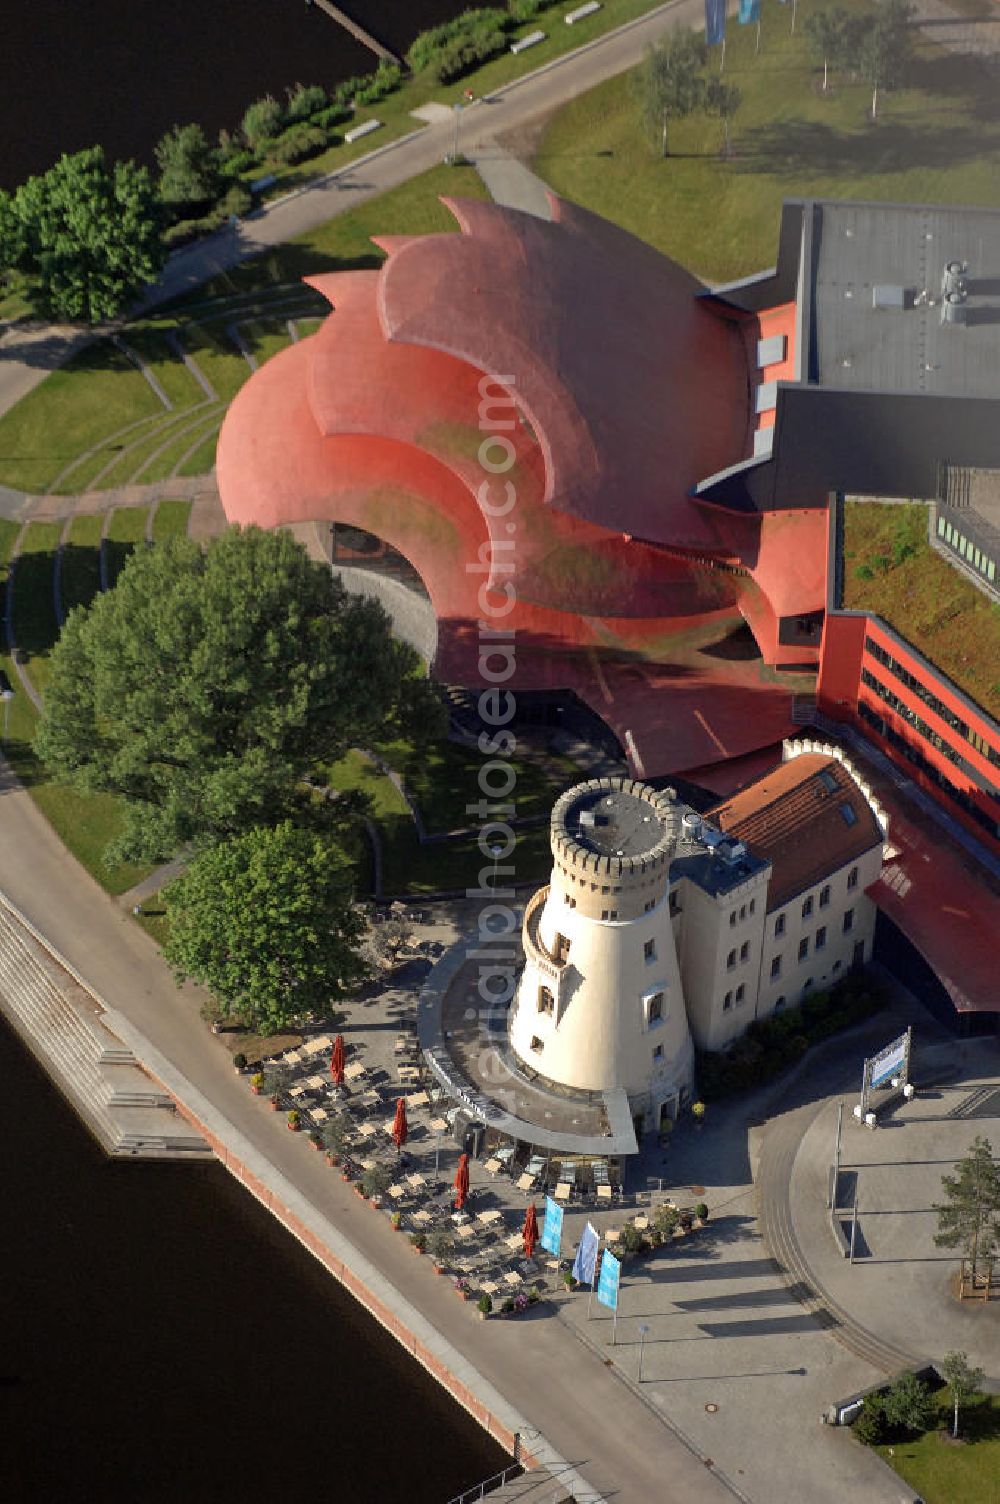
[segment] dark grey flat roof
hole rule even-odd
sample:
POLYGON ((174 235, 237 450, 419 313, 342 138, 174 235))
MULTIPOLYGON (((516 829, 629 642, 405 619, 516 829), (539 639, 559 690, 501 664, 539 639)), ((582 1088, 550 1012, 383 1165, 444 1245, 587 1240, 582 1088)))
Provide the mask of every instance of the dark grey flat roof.
POLYGON ((567 828, 581 845, 601 856, 640 857, 662 841, 665 827, 649 799, 625 790, 593 790, 584 788, 563 814, 567 828))
POLYGON ((944 206, 905 206, 825 202, 820 205, 813 293, 814 329, 811 367, 822 385, 864 391, 1000 398, 1000 211, 944 206), (967 324, 941 324, 942 275, 947 261, 967 262, 967 324), (905 308, 873 307, 875 287, 902 287, 905 308))

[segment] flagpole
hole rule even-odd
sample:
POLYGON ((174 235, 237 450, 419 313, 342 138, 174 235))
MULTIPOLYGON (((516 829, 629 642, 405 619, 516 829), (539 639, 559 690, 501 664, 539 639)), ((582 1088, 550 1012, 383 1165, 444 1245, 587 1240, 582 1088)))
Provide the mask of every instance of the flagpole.
POLYGON ((792 0, 792 11, 791 30, 791 34, 794 34, 795 30, 797 0, 792 0))
POLYGON ((723 36, 721 46, 720 74, 724 71, 726 45, 725 34, 723 36))
POLYGON ((755 55, 759 55, 761 40, 761 20, 759 14, 756 25, 756 36, 755 55))

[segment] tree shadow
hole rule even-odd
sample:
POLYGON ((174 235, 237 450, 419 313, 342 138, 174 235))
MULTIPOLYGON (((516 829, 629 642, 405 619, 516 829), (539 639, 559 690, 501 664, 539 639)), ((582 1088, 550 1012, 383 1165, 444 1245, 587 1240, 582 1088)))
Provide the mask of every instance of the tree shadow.
POLYGON ((972 124, 948 128, 940 124, 909 125, 889 120, 869 124, 868 130, 851 132, 817 121, 767 122, 741 135, 741 156, 733 161, 733 172, 790 179, 811 176, 849 176, 870 172, 876 154, 881 176, 914 168, 951 168, 981 160, 984 148, 982 132, 972 124))

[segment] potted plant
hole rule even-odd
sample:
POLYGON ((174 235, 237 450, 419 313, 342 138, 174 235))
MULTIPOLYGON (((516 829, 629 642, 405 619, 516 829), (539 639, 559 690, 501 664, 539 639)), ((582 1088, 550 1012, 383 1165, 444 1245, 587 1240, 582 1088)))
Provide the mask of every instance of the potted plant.
POLYGON ((692 1230, 694 1218, 692 1212, 689 1208, 682 1208, 679 1213, 679 1224, 683 1233, 687 1234, 692 1230))
POLYGON ((706 1203, 702 1202, 696 1205, 695 1210, 695 1217, 702 1226, 708 1221, 709 1215, 709 1210, 706 1203))
POLYGON ((565 1270, 562 1275, 562 1279, 567 1290, 572 1291, 575 1287, 576 1282, 571 1270, 565 1270))
POLYGON ((392 1179, 390 1171, 385 1165, 377 1163, 364 1171, 361 1181, 365 1194, 370 1200, 374 1206, 379 1206, 388 1189, 392 1179))
POLYGON ((234 1054, 232 1063, 237 1074, 242 1074, 245 1070, 248 1064, 246 1055, 242 1052, 238 1052, 234 1054))
POLYGON ((264 1076, 262 1072, 258 1071, 253 1074, 250 1079, 251 1089, 255 1095, 261 1095, 264 1088, 264 1076))
POLYGON ((513 1306, 514 1314, 521 1314, 527 1310, 530 1303, 528 1293, 520 1292, 514 1297, 513 1306))
POLYGON ((426 1245, 426 1235, 422 1232, 418 1231, 410 1235, 410 1243, 416 1254, 423 1255, 426 1245))
POLYGON ((509 1297, 504 1299, 501 1308, 502 1315, 510 1315, 514 1313, 515 1305, 513 1298, 509 1297))
POLYGON ((705 1104, 699 1100, 692 1104, 691 1113, 697 1127, 701 1127, 704 1121, 706 1110, 705 1104))
POLYGON ((529 1305, 535 1305, 539 1303, 541 1299, 541 1295, 538 1289, 533 1287, 528 1293, 528 1299, 529 1305))
POLYGON ((642 1233, 632 1222, 626 1222, 622 1227, 619 1237, 617 1247, 620 1256, 633 1256, 641 1252, 645 1245, 642 1233))
POLYGON ((491 1315, 493 1308, 493 1304, 492 1299, 489 1293, 483 1291, 477 1303, 480 1319, 484 1321, 491 1315))
POLYGON ((466 1301, 470 1298, 471 1292, 468 1280, 464 1277, 460 1276, 455 1281, 454 1286, 456 1293, 461 1300, 466 1301))
POLYGON ((427 1246, 435 1265, 435 1269, 438 1274, 443 1274, 454 1248, 454 1242, 449 1232, 444 1227, 434 1229, 427 1242, 427 1246))
POLYGON ((298 1109, 293 1108, 287 1114, 287 1126, 290 1131, 296 1132, 300 1131, 301 1125, 301 1115, 298 1109))
POLYGON ((317 1151, 322 1150, 323 1146, 322 1136, 318 1129, 314 1129, 310 1131, 309 1140, 313 1148, 317 1151))
POLYGON ((390 1215, 390 1223, 394 1230, 399 1231, 402 1227, 402 1215, 398 1210, 394 1210, 390 1215))
POLYGON ((270 1095, 270 1106, 272 1111, 280 1110, 281 1102, 280 1094, 276 1091, 270 1095))
POLYGON ((669 1203, 660 1207, 656 1215, 654 1224, 660 1236, 661 1242, 673 1236, 678 1223, 678 1216, 677 1209, 669 1203))
POLYGON ((335 1166, 340 1163, 350 1145, 352 1134, 350 1122, 343 1113, 338 1113, 329 1119, 323 1127, 323 1140, 327 1150, 327 1156, 330 1164, 335 1166))

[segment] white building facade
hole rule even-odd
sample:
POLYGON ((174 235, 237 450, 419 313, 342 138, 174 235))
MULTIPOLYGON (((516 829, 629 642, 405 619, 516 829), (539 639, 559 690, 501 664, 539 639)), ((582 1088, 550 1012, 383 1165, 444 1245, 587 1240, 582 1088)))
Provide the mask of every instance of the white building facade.
POLYGON ((723 1050, 755 1019, 796 1004, 870 959, 876 909, 866 892, 881 874, 886 817, 837 749, 787 742, 781 767, 701 817, 666 791, 626 778, 592 780, 568 790, 555 804, 550 825, 553 865, 550 883, 529 900, 523 924, 524 966, 508 1023, 512 1052, 526 1073, 574 1094, 624 1089, 638 1133, 655 1131, 694 1091, 694 1049, 723 1050))

